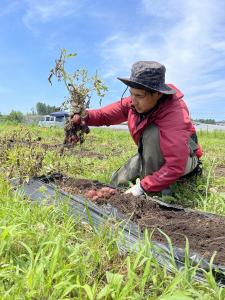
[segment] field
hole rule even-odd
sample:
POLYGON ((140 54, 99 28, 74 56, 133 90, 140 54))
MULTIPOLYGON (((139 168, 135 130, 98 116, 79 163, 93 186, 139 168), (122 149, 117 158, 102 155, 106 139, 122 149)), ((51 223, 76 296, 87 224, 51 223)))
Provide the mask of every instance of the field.
MULTIPOLYGON (((0 209, 1 223, 0 235, 1 239, 0 250, 1 259, 0 278, 0 298, 5 299, 162 299, 225 299, 225 290, 217 286, 211 272, 205 272, 205 282, 198 282, 193 279, 197 268, 191 267, 187 259, 183 270, 174 269, 172 273, 168 273, 165 269, 161 267, 153 256, 148 254, 152 244, 147 235, 145 243, 137 254, 131 253, 127 254, 119 252, 118 243, 118 232, 111 233, 109 223, 105 224, 100 231, 96 231, 90 226, 77 222, 69 215, 69 208, 66 203, 60 207, 31 205, 28 199, 19 191, 12 189, 8 182, 11 178, 18 177, 23 181, 28 181, 30 176, 36 176, 53 172, 60 172, 76 180, 77 178, 95 180, 105 183, 109 183, 111 174, 121 166, 131 155, 135 154, 136 148, 127 132, 104 129, 92 129, 84 144, 64 151, 60 151, 63 138, 63 130, 32 127, 11 126, 2 124, 0 128, 0 151, 1 173, 0 184, 1 204, 0 209)), ((194 186, 191 181, 175 184, 172 189, 177 197, 167 197, 163 201, 179 204, 199 210, 225 215, 225 132, 200 132, 198 136, 204 151, 203 163, 204 167, 203 175, 194 186)), ((188 254, 188 243, 186 249, 188 254)))

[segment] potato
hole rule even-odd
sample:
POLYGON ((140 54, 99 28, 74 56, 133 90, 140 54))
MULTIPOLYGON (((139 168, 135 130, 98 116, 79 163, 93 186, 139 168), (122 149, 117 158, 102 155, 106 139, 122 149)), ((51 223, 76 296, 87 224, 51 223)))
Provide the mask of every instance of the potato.
POLYGON ((109 192, 110 190, 110 188, 108 187, 105 187, 101 188, 101 191, 104 192, 109 192))
POLYGON ((72 123, 75 125, 77 125, 81 123, 81 118, 79 114, 74 114, 73 118, 72 119, 72 123))
POLYGON ((116 193, 116 189, 115 189, 108 187, 104 187, 98 190, 96 190, 92 189, 86 192, 85 195, 85 196, 93 201, 95 201, 100 198, 103 198, 108 199, 113 195, 116 193))
POLYGON ((85 195, 86 197, 91 198, 92 198, 97 195, 97 192, 94 190, 90 190, 86 192, 85 195))
POLYGON ((110 193, 111 195, 115 195, 117 193, 116 189, 110 189, 110 193))
POLYGON ((90 131, 89 127, 85 124, 86 125, 82 125, 81 128, 84 133, 88 134, 90 131))
POLYGON ((109 192, 104 192, 104 194, 103 194, 105 199, 109 199, 111 196, 109 192))
POLYGON ((103 193, 101 191, 97 191, 97 194, 98 198, 103 198, 103 193))
POLYGON ((77 135, 73 135, 69 137, 68 138, 68 142, 71 144, 75 144, 79 141, 79 137, 77 135))

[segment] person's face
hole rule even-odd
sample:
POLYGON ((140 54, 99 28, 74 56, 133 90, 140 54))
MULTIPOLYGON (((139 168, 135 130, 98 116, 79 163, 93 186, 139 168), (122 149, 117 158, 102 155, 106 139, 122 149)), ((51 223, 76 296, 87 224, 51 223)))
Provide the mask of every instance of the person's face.
POLYGON ((143 113, 147 112, 153 108, 157 103, 159 99, 162 95, 162 93, 158 92, 156 92, 152 94, 151 93, 141 89, 131 88, 130 89, 130 96, 131 94, 132 103, 138 113, 143 113))

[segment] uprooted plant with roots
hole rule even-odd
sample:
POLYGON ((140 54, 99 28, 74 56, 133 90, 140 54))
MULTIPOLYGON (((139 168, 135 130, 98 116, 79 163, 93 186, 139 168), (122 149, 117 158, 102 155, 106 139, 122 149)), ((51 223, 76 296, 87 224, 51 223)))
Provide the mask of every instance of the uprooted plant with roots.
POLYGON ((71 58, 76 56, 77 54, 73 53, 68 54, 66 49, 62 49, 59 57, 56 61, 55 67, 51 70, 48 79, 52 85, 52 76, 56 77, 58 81, 63 81, 69 94, 69 95, 63 103, 62 108, 70 110, 70 115, 65 124, 65 134, 64 145, 74 145, 79 142, 80 144, 84 142, 84 134, 89 133, 89 129, 85 122, 86 111, 89 107, 92 93, 96 93, 99 98, 99 103, 101 104, 102 99, 107 88, 103 83, 101 79, 98 77, 97 72, 93 77, 89 77, 87 69, 76 69, 72 74, 68 74, 65 70, 65 63, 67 59, 71 58))

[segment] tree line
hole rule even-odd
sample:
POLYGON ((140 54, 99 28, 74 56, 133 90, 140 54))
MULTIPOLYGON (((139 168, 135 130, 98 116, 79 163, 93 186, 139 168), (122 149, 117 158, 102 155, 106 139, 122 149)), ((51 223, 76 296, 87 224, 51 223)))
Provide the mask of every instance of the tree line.
POLYGON ((216 124, 216 123, 215 119, 194 119, 193 121, 198 123, 211 124, 216 124))
POLYGON ((48 105, 44 103, 40 102, 39 101, 36 105, 36 111, 38 115, 45 115, 49 114, 53 112, 59 111, 60 109, 59 107, 55 106, 48 105))
MULTIPOLYGON (((32 115, 47 115, 53 112, 61 110, 60 109, 60 108, 56 106, 52 106, 47 104, 43 102, 38 102, 35 108, 37 109, 32 109, 32 115)), ((19 111, 12 110, 9 114, 5 116, 0 113, 0 120, 6 120, 15 122, 19 123, 23 121, 24 117, 23 113, 19 111)), ((216 123, 215 119, 193 119, 193 121, 197 123, 212 124, 216 124, 216 123)))
MULTIPOLYGON (((38 102, 36 105, 36 110, 32 109, 32 115, 47 115, 53 112, 59 111, 60 109, 60 108, 56 106, 52 106, 44 103, 45 102, 38 102)), ((14 122, 19 123, 23 122, 24 118, 24 114, 22 112, 14 110, 13 110, 7 115, 2 115, 0 111, 0 120, 14 122)))

